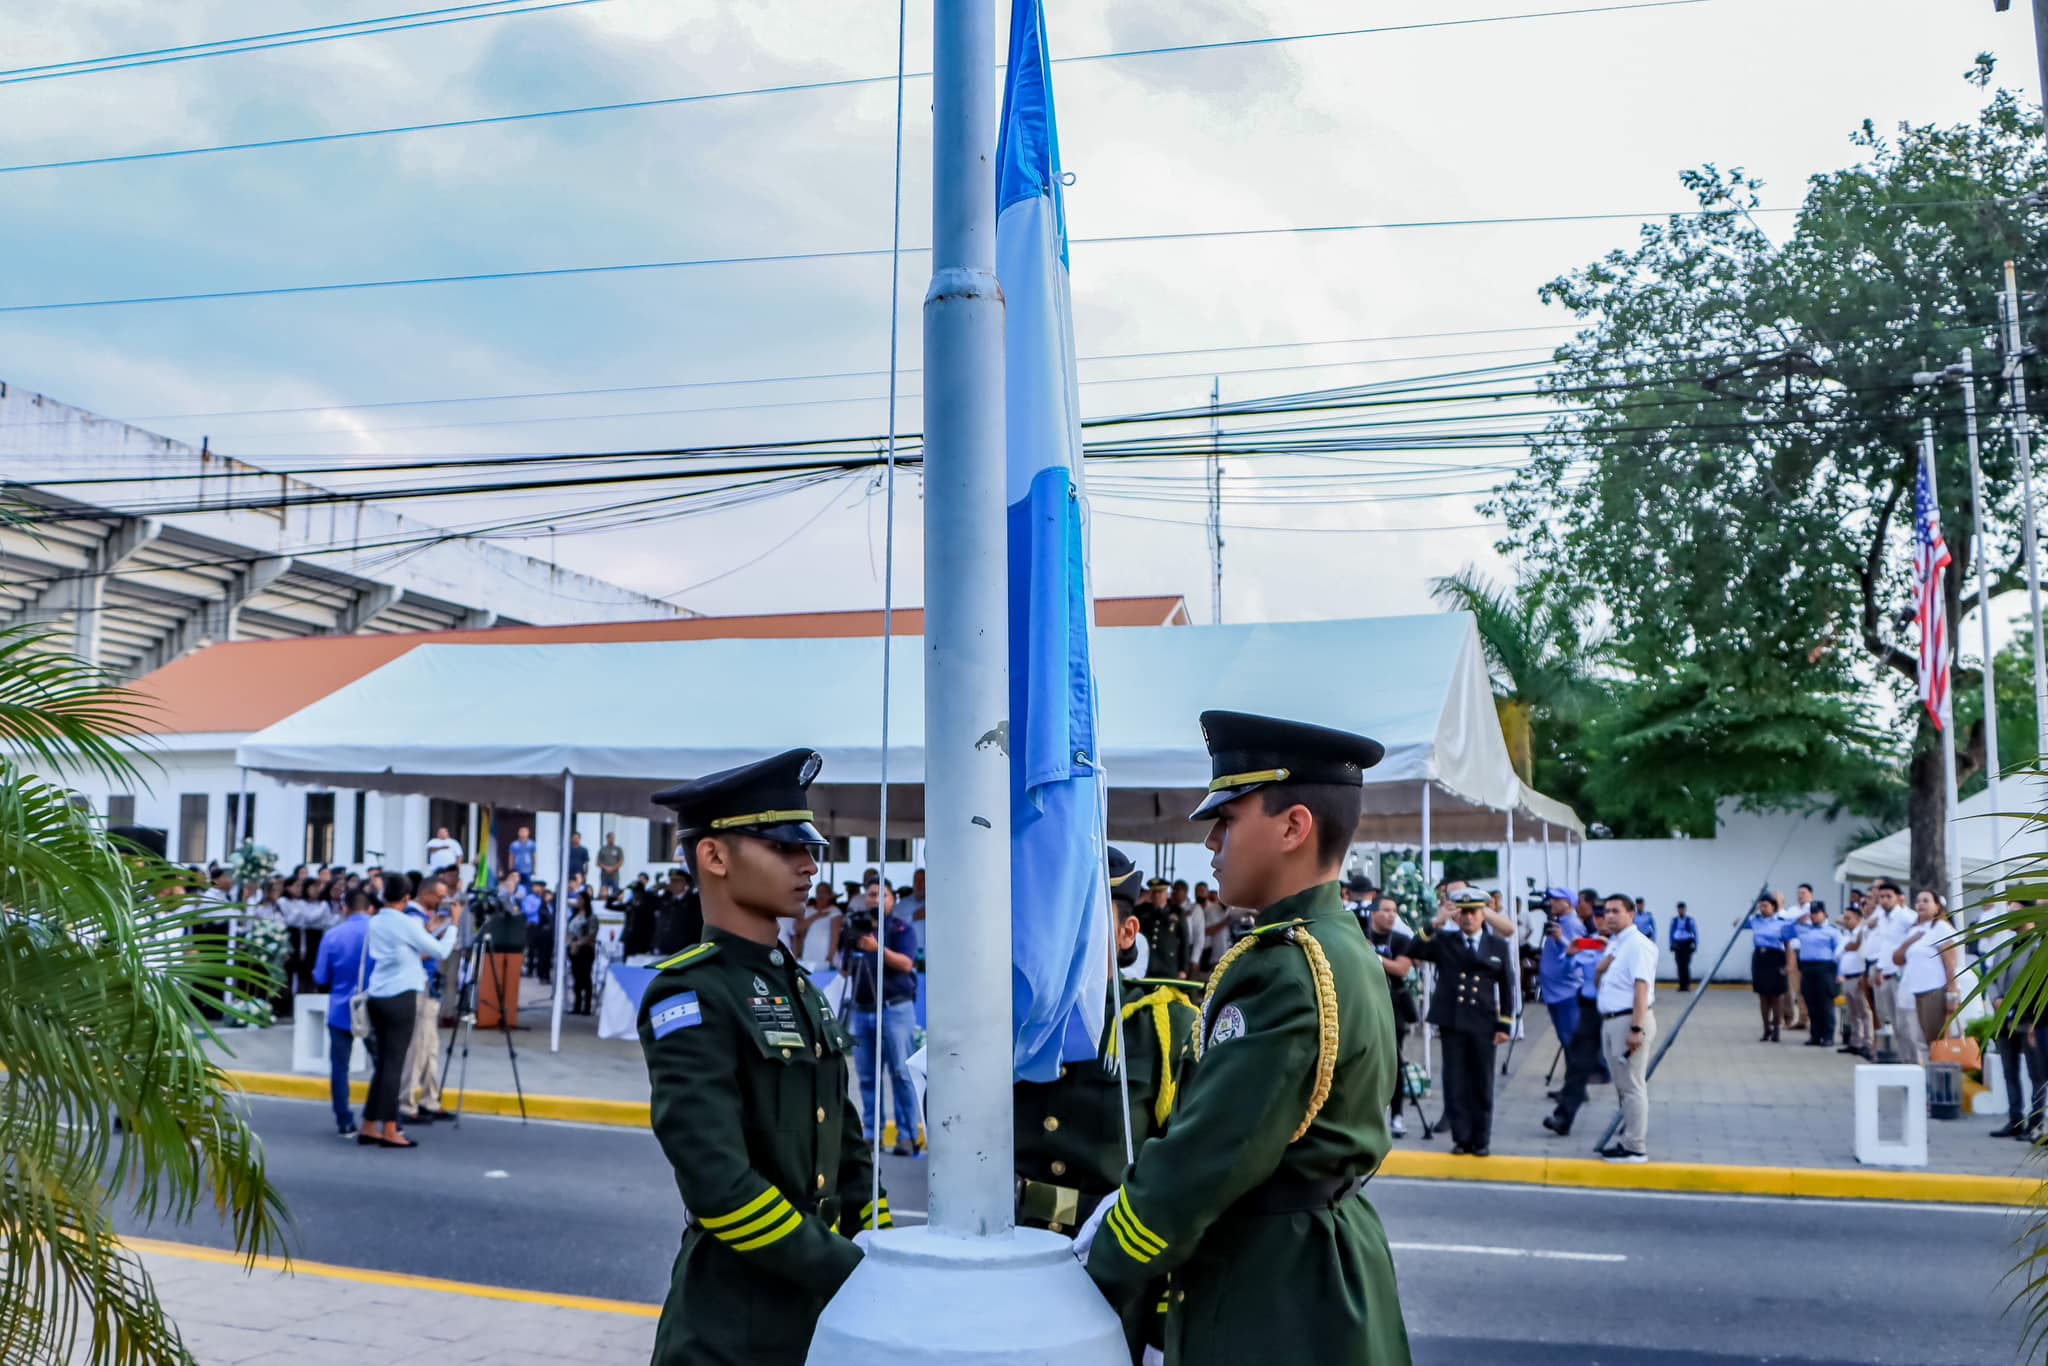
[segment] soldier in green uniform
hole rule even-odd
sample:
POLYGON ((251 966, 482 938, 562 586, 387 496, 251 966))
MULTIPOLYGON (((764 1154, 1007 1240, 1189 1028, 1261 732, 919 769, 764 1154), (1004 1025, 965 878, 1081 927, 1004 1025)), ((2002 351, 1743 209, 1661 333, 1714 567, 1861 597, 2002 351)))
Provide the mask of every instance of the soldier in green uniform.
MULTIPOLYGON (((1120 1005, 1121 1037, 1107 1024, 1098 1062, 1066 1064, 1057 1080, 1044 1083, 1019 1082, 1014 1089, 1014 1137, 1019 1225, 1073 1234, 1089 1212, 1114 1191, 1127 1165, 1127 1152, 1165 1130, 1192 1055, 1200 1013, 1178 982, 1128 978, 1119 974, 1112 996, 1120 1005), (1130 1150, 1126 1146, 1123 1109, 1128 1094, 1130 1150)), ((1121 969, 1135 963, 1139 919, 1130 882, 1136 873, 1128 857, 1112 846, 1106 855, 1121 969)), ((1148 1340, 1158 1340, 1163 1277, 1156 1291, 1133 1299, 1122 1310, 1128 1339, 1136 1362, 1148 1340)))
POLYGON ((1397 1077, 1395 1027, 1388 986, 1376 955, 1336 884, 1362 808, 1362 772, 1382 758, 1382 745, 1363 737, 1297 722, 1212 710, 1201 718, 1213 765, 1209 794, 1192 815, 1215 822, 1208 838, 1224 903, 1260 907, 1255 928, 1217 963, 1203 1005, 1204 1040, 1165 1134, 1145 1145, 1116 1195, 1096 1209, 1075 1248, 1112 1305, 1126 1305, 1162 1273, 1173 1273, 1165 1358, 1173 1366, 1265 1361, 1340 1366, 1407 1366, 1410 1356, 1386 1234, 1362 1189, 1390 1148, 1384 1113, 1397 1077))
POLYGON ((848 1090, 849 1034, 778 936, 778 918, 799 914, 827 842, 812 823, 806 790, 822 763, 816 752, 800 750, 668 788, 654 800, 675 810, 685 852, 702 889, 704 940, 664 961, 644 997, 637 1024, 650 1076, 652 1127, 673 1169, 689 1217, 656 1334, 652 1366, 802 1366, 821 1310, 862 1259, 852 1237, 859 1229, 891 1226, 886 1200, 873 1185, 870 1158, 848 1090))

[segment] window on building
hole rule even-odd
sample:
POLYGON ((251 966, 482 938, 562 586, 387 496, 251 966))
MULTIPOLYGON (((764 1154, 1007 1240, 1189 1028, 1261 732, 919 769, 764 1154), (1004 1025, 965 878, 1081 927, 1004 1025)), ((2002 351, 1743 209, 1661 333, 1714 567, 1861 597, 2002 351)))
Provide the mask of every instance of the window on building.
POLYGON ((652 863, 669 863, 677 860, 676 845, 677 833, 675 823, 668 821, 650 821, 647 860, 652 863))
POLYGON ((912 857, 912 846, 910 838, 892 838, 883 841, 883 863, 908 863, 912 857))
POLYGON ((108 797, 106 813, 107 823, 111 826, 132 826, 135 822, 135 797, 131 794, 115 794, 108 797))
POLYGON ((354 824, 352 861, 360 865, 366 861, 366 852, 367 794, 358 790, 354 795, 354 824))
POLYGON ((253 837, 256 794, 231 793, 226 795, 226 821, 224 827, 223 858, 230 857, 243 839, 253 837))
POLYGON ((469 803, 436 798, 429 801, 427 826, 421 841, 433 838, 439 829, 446 828, 453 839, 462 844, 466 855, 474 855, 468 847, 469 803))
POLYGON ((207 829, 209 798, 207 794, 182 794, 179 799, 178 857, 180 862, 193 865, 206 862, 208 844, 207 829))
POLYGON ((847 863, 852 861, 851 836, 830 836, 829 841, 828 862, 832 864, 847 863))
POLYGON ((305 861, 310 865, 320 866, 332 863, 334 856, 335 795, 331 792, 309 794, 306 798, 305 831, 305 861))

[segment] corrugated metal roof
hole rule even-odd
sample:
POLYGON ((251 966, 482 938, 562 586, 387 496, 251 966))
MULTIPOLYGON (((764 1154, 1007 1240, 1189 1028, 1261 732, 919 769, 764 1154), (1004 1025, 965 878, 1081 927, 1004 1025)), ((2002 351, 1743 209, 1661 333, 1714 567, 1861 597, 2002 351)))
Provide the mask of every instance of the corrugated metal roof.
MULTIPOLYGON (((226 642, 191 653, 143 677, 132 686, 151 706, 149 730, 164 734, 248 733, 265 728, 423 644, 529 644, 664 641, 734 638, 798 639, 880 636, 883 614, 877 610, 647 620, 550 627, 527 627, 226 642)), ((1096 622, 1103 627, 1186 625, 1190 622, 1184 599, 1172 596, 1097 599, 1096 622)), ((923 608, 897 608, 892 624, 895 635, 922 635, 925 622, 923 608)))

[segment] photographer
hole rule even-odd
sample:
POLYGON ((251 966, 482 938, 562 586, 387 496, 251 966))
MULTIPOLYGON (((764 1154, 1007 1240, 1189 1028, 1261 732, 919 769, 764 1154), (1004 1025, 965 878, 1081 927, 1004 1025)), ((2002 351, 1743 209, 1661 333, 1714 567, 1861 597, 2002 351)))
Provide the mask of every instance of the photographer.
MULTIPOLYGON (((1405 1044, 1410 1032, 1420 1021, 1415 998, 1410 983, 1415 966, 1409 953, 1414 939, 1401 925, 1398 904, 1392 897, 1378 897, 1367 919, 1367 937, 1382 961, 1393 1003, 1396 1035, 1397 1068, 1405 1068, 1405 1044)), ((1406 1077, 1397 1070, 1397 1079, 1390 1105, 1389 1134, 1393 1137, 1405 1137, 1403 1111, 1406 1077)))
POLYGON ((890 1080, 898 1136, 891 1151, 898 1156, 914 1156, 919 1127, 908 1064, 916 1025, 915 929, 894 914, 895 896, 880 878, 868 884, 861 902, 849 907, 842 922, 838 956, 840 969, 851 985, 845 1016, 854 1039, 856 1065, 861 1087, 861 1111, 865 1137, 872 1143, 880 1111, 876 1061, 877 1033, 890 1080), (877 1008, 876 957, 879 933, 882 937, 882 974, 879 1012, 877 1008))

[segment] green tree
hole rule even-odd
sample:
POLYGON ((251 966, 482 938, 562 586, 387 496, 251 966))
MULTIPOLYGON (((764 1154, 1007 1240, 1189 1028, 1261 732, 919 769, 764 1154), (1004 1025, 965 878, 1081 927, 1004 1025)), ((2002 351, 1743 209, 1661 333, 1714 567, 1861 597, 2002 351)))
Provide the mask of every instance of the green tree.
MULTIPOLYGON (((1636 690, 1601 742, 1610 754, 1685 782, 1697 813, 1726 795, 1767 803, 1832 789, 1890 761, 1870 729, 1876 688, 1889 688, 1902 711, 1910 707, 1918 672, 1910 627, 1912 508, 1922 415, 1934 418, 1941 521, 1956 564, 1948 583, 1950 629, 1963 631, 1971 536, 1981 511, 2001 588, 2018 584, 2017 476, 1993 385, 1980 389, 1988 509, 1972 506, 1956 391, 1914 386, 1913 373, 1972 347, 1988 358, 1996 333, 1995 295, 2009 257, 2027 280, 2048 280, 2048 207, 2032 195, 2048 175, 2039 116, 1999 90, 1973 123, 1905 126, 1885 137, 1868 121, 1852 137, 1858 164, 1813 178, 1794 223, 1772 235, 1759 220, 1760 182, 1708 165, 1683 176, 1702 212, 1645 227, 1637 244, 1551 282, 1541 293, 1585 324, 1559 353, 1550 392, 1560 407, 1527 467, 1496 500, 1509 528, 1502 545, 1557 602, 1596 604, 1612 621, 1615 657, 1636 690)), ((1921 711, 1905 758, 1915 878, 1940 886, 1942 787, 1938 747, 1921 711)), ((1981 732, 1962 736, 1962 775, 1981 766, 1981 732)), ((1975 670, 1956 671, 1957 695, 1976 685, 1975 670)), ((2030 342, 2048 341, 2038 315, 2028 316, 2030 342)), ((1988 87, 1988 58, 1971 75, 1988 87)))
POLYGON ((192 1361, 143 1268, 115 1237, 111 1213, 122 1206, 146 1219, 186 1220, 203 1206, 221 1216, 250 1256, 278 1246, 284 1210, 266 1178, 261 1146, 237 1107, 225 1078, 202 1050, 202 1004, 222 1007, 231 971, 247 993, 263 994, 261 970, 231 962, 227 938, 197 931, 216 912, 197 908, 169 865, 118 849, 72 790, 32 771, 133 776, 139 702, 88 667, 53 651, 45 634, 16 627, 0 631, 0 1069, 0 1360, 15 1366, 84 1361, 96 1366, 154 1366, 192 1361))

